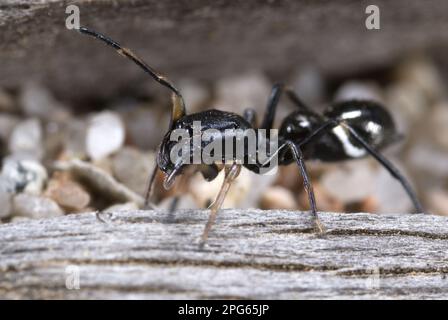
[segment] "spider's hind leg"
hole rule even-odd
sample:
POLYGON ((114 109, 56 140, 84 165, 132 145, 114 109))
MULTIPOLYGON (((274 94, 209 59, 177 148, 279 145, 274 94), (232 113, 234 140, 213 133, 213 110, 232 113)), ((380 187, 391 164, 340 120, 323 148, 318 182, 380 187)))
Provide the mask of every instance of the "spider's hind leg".
POLYGON ((347 129, 355 140, 362 145, 365 150, 374 158, 390 173, 392 177, 399 181, 411 200, 414 206, 417 213, 424 213, 425 211, 411 185, 407 180, 391 162, 380 153, 371 146, 350 126, 346 123, 340 120, 340 125, 347 129))
POLYGON ((315 197, 312 185, 308 175, 303 155, 299 147, 298 147, 291 141, 286 141, 285 144, 291 151, 296 162, 300 169, 304 184, 305 189, 307 193, 311 211, 313 216, 313 219, 316 231, 321 234, 325 232, 325 228, 318 215, 315 197))

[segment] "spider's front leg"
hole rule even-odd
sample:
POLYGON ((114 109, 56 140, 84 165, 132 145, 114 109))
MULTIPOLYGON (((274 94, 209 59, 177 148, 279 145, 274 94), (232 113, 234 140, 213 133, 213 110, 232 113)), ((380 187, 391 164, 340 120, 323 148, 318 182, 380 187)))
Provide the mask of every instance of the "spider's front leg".
POLYGON ((215 200, 210 207, 211 210, 208 221, 201 237, 201 241, 200 246, 203 247, 208 238, 209 233, 216 219, 217 213, 221 207, 224 200, 229 190, 231 185, 238 176, 241 170, 241 164, 234 163, 231 165, 225 165, 225 176, 224 181, 218 194, 215 200))

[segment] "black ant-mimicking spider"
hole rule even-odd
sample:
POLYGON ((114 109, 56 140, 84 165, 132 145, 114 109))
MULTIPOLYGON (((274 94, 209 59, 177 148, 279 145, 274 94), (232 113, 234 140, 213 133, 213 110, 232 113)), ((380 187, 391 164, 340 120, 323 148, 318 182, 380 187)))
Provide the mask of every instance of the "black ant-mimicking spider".
MULTIPOLYGON (((226 139, 226 129, 264 129, 268 130, 272 128, 279 99, 284 92, 298 109, 288 115, 281 124, 278 135, 278 148, 275 152, 279 165, 288 165, 295 161, 300 169, 316 229, 320 233, 324 232, 324 228, 318 217, 314 193, 305 165, 305 160, 317 160, 333 162, 364 157, 370 155, 386 168, 391 175, 400 182, 412 201, 417 212, 424 213, 423 208, 409 183, 393 164, 378 151, 397 140, 398 135, 392 117, 386 109, 376 102, 367 100, 351 100, 335 104, 320 114, 308 108, 292 90, 280 84, 273 87, 265 115, 259 128, 255 128, 255 112, 249 108, 242 116, 229 112, 217 110, 207 110, 192 114, 187 114, 183 98, 178 89, 165 77, 157 72, 132 52, 109 38, 95 31, 81 26, 79 32, 95 37, 115 49, 121 55, 131 60, 146 72, 155 80, 172 91, 173 102, 170 127, 159 147, 156 165, 150 177, 146 198, 146 205, 148 205, 158 168, 165 173, 164 187, 169 188, 177 176, 182 174, 189 164, 172 162, 169 156, 175 143, 169 139, 171 131, 180 128, 192 131, 194 121, 201 121, 206 129, 217 129, 221 134, 221 139, 226 139)), ((242 166, 258 174, 267 163, 253 164, 242 162, 226 163, 223 155, 222 164, 200 164, 196 169, 209 181, 214 179, 221 169, 225 170, 224 182, 215 200, 210 207, 211 211, 201 239, 205 243, 216 216, 232 183, 238 175, 242 166)), ((206 147, 208 142, 202 141, 202 148, 206 147)))

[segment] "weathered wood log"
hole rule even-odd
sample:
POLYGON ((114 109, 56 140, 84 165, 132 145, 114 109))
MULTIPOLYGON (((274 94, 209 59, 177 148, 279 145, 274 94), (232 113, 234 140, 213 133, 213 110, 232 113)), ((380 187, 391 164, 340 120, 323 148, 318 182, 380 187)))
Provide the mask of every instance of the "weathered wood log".
POLYGON ((183 210, 170 215, 163 211, 115 212, 103 223, 97 220, 94 213, 79 214, 49 219, 16 222, 0 226, 0 298, 7 298, 199 298, 266 298, 270 299, 337 298, 448 298, 448 281, 444 278, 448 270, 448 218, 438 216, 414 215, 333 214, 322 212, 321 217, 328 229, 325 235, 319 236, 311 232, 309 214, 289 211, 234 210, 230 209, 221 212, 206 247, 201 250, 197 244, 207 217, 207 211, 183 210), (69 286, 75 283, 79 274, 79 290, 69 286))
POLYGON ((184 0, 179 1, 141 0, 126 1, 104 0, 1 0, 0 5, 0 86, 14 87, 32 79, 42 82, 62 99, 71 102, 87 98, 107 100, 123 92, 152 93, 158 89, 143 72, 94 41, 82 37, 65 26, 67 4, 79 5, 81 24, 105 33, 133 50, 176 83, 184 77, 209 83, 223 77, 253 70, 261 70, 272 76, 274 81, 285 81, 294 76, 293 70, 303 70, 312 65, 327 76, 343 76, 390 66, 399 58, 416 50, 426 50, 438 61, 442 71, 447 71, 448 32, 441 32, 448 29, 448 2, 443 0, 394 0, 375 0, 374 4, 380 8, 381 30, 366 29, 366 8, 372 2, 347 0, 329 1, 312 1, 298 0, 264 1, 255 0, 231 1, 184 0))

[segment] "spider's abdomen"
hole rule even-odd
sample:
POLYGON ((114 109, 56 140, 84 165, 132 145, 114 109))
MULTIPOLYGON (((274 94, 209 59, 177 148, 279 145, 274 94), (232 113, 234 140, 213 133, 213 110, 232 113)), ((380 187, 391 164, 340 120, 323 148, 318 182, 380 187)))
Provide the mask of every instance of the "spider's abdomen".
MULTIPOLYGON (((336 104, 323 113, 326 118, 344 121, 351 127, 370 145, 374 148, 379 150, 383 148, 396 140, 398 135, 392 118, 388 111, 381 105, 372 101, 354 100, 336 104)), ((340 125, 331 128, 329 134, 321 136, 313 153, 312 158, 319 159, 325 161, 334 161, 364 157, 368 152, 352 137, 347 129, 340 125)))

